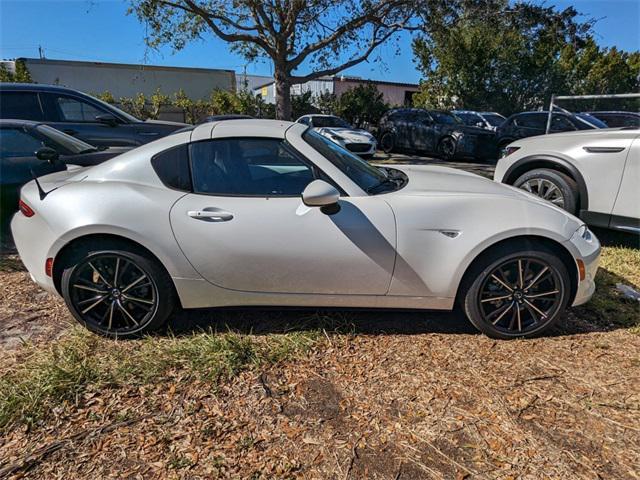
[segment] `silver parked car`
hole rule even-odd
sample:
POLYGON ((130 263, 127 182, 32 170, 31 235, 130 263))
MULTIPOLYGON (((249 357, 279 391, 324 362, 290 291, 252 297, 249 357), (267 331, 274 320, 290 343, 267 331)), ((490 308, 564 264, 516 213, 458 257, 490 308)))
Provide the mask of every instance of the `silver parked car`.
POLYGON ((640 233, 640 127, 627 127, 620 129, 603 129, 560 133, 517 140, 506 147, 505 156, 497 163, 494 180, 521 188, 551 202, 584 220, 591 225, 640 233))
POLYGON ((13 218, 12 229, 19 254, 35 281, 49 291, 62 295, 75 318, 96 333, 124 338, 160 327, 177 307, 266 306, 408 308, 451 310, 458 302, 476 327, 492 337, 507 338, 536 335, 554 323, 567 306, 583 304, 592 296, 601 245, 578 218, 526 192, 450 168, 420 166, 374 167, 303 124, 268 120, 234 120, 200 125, 141 147, 95 167, 46 176, 22 188, 19 213, 13 218))

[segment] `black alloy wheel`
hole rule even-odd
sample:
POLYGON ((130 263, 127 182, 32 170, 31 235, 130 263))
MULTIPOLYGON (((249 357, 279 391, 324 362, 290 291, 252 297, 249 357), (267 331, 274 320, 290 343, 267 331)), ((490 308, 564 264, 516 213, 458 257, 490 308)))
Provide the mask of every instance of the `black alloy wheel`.
POLYGON ((169 277, 156 261, 128 251, 99 251, 89 253, 74 265, 64 270, 62 279, 63 295, 68 307, 78 321, 94 332, 111 337, 132 337, 157 328, 165 322, 175 305, 175 294, 169 277))
POLYGON ((545 248, 518 251, 510 254, 494 252, 482 261, 479 268, 473 274, 473 280, 469 279, 470 284, 463 297, 463 307, 470 321, 481 331, 491 337, 504 339, 533 336, 547 329, 557 321, 568 304, 571 281, 566 267, 557 255, 545 248))

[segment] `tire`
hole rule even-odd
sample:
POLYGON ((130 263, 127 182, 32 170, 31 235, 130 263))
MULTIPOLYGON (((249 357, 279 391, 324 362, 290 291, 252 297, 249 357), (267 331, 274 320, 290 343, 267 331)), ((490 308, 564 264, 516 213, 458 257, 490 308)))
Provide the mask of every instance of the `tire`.
POLYGON ((76 254, 63 271, 61 281, 62 294, 67 306, 76 320, 92 332, 111 338, 130 338, 154 331, 162 327, 178 305, 177 297, 172 280, 159 262, 147 254, 126 247, 115 245, 96 245, 76 254))
POLYGON ((395 145, 395 135, 391 132, 385 132, 382 136, 380 140, 380 146, 383 151, 388 154, 393 152, 395 145))
POLYGON ((449 161, 454 159, 456 154, 457 144, 454 138, 447 136, 440 141, 438 145, 438 156, 443 159, 449 161))
POLYGON ((540 245, 517 245, 493 250, 483 254, 466 274, 461 288, 460 303, 467 317, 476 328, 491 338, 502 339, 525 338, 536 336, 549 328, 557 322, 568 305, 571 289, 570 276, 564 263, 550 248, 540 245), (523 280, 519 278, 519 270, 523 270, 523 280))
POLYGON ((514 186, 522 189, 551 202, 552 203, 575 215, 577 212, 579 194, 576 182, 572 178, 565 174, 555 170, 549 169, 534 169, 522 175, 514 182, 514 186))

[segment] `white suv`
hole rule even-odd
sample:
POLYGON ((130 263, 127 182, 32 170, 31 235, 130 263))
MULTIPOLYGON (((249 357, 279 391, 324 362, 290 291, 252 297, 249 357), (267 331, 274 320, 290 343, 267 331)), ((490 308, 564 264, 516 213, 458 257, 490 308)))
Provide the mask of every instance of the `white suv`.
POLYGON ((579 217, 591 225, 640 233, 640 129, 636 127, 559 133, 520 139, 507 146, 504 156, 498 162, 493 179, 526 190, 551 202, 579 217))

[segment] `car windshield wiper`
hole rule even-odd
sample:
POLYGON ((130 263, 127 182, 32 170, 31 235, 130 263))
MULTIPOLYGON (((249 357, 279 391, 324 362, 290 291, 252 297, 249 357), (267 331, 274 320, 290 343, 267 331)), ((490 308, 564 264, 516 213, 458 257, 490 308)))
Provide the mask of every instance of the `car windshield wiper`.
POLYGON ((391 187, 394 191, 399 185, 398 180, 390 178, 386 178, 378 183, 366 189, 366 193, 370 194, 375 193, 379 193, 387 187, 391 187))
POLYGON ((90 153, 98 151, 98 148, 94 147, 89 147, 91 148, 84 149, 77 153, 81 154, 90 153))

